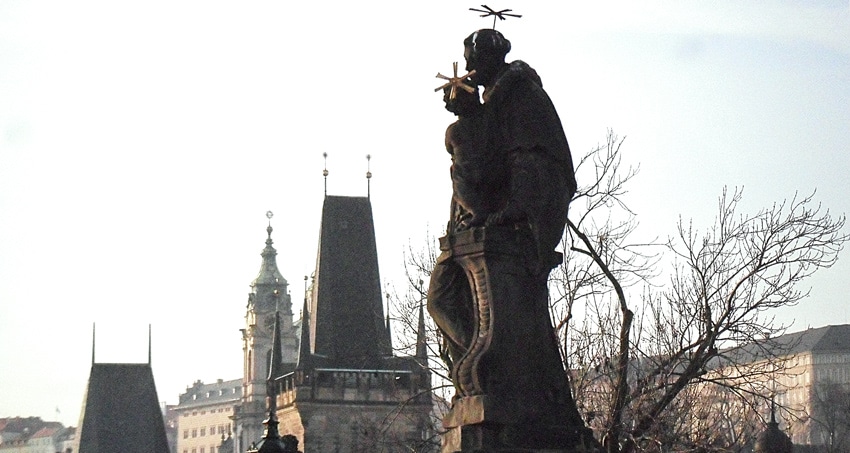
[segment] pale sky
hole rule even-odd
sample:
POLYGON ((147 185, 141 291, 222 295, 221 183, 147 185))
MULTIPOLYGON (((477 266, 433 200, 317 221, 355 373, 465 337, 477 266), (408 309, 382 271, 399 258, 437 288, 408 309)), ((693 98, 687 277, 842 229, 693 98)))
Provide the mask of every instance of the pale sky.
MULTIPOLYGON (((365 196, 366 155, 371 153, 372 194, 383 285, 403 287, 403 251, 443 231, 450 191, 443 132, 454 117, 443 109, 436 72, 449 73, 452 61, 462 61, 462 41, 470 32, 493 25, 456 1, 362 2, 38 1, 0 1, 0 416, 38 416, 76 426, 91 362, 91 324, 98 324, 97 362, 144 362, 147 358, 147 325, 153 324, 153 368, 160 400, 172 403, 194 381, 241 377, 241 329, 249 285, 259 271, 269 209, 280 270, 289 281, 297 317, 303 295, 303 278, 314 266, 323 189, 323 152, 328 152, 329 194, 365 196)), ((575 158, 605 139, 608 127, 627 138, 623 149, 626 162, 642 167, 628 197, 645 237, 672 235, 680 215, 702 229, 710 225, 722 187, 744 187, 744 207, 750 211, 811 191, 835 215, 850 212, 846 179, 850 166, 850 9, 848 1, 760 1, 534 2, 488 5, 524 15, 496 25, 514 45, 508 59, 522 59, 537 69, 560 114, 575 158)), ((799 306, 774 313, 797 329, 850 322, 850 258, 845 250, 836 266, 811 279, 812 296, 799 306)))

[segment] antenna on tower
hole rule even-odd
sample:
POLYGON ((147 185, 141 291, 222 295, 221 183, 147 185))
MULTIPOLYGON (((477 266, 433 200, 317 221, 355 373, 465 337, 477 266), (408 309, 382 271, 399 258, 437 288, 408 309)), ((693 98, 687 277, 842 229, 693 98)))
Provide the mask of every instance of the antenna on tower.
POLYGON ((324 180, 324 193, 325 199, 327 196, 327 178, 329 173, 327 169, 327 152, 323 152, 324 164, 324 168, 323 172, 324 180))
POLYGON ((371 199, 370 198, 370 182, 372 175, 370 169, 370 165, 371 155, 367 153, 366 157, 367 161, 367 170, 366 174, 367 182, 367 198, 371 199))

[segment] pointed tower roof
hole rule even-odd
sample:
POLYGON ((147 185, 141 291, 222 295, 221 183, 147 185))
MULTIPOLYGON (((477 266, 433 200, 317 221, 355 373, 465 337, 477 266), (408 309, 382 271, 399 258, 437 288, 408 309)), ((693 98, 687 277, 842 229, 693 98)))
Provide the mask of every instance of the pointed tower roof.
POLYGON ((269 374, 267 378, 269 385, 269 397, 273 397, 272 389, 272 385, 276 378, 281 377, 284 373, 284 369, 281 357, 282 357, 281 338, 281 324, 279 311, 275 311, 275 318, 272 339, 272 352, 269 367, 269 374))
POLYGON ((279 311, 276 311, 272 343, 273 343, 267 380, 268 414, 267 418, 263 423, 265 430, 264 436, 256 446, 256 448, 249 451, 260 453, 284 453, 290 451, 283 442, 279 433, 278 428, 279 422, 277 418, 276 392, 275 383, 276 378, 283 374, 283 365, 281 359, 282 352, 280 336, 281 332, 279 311))
POLYGON ((754 452, 759 453, 791 453, 793 450, 793 444, 789 437, 780 429, 775 417, 775 403, 772 399, 771 404, 771 418, 765 429, 757 438, 754 447, 754 452))
POLYGON ((96 363, 92 366, 77 433, 80 452, 117 451, 132 453, 169 453, 164 423, 160 409, 150 364, 96 363))
POLYGON ((427 352, 427 340, 424 316, 424 305, 421 301, 419 307, 417 332, 416 349, 416 356, 417 362, 424 367, 427 367, 427 361, 428 357, 427 352))
POLYGON ((384 320, 372 209, 370 199, 363 197, 326 196, 324 202, 315 276, 316 281, 312 296, 310 315, 310 325, 312 349, 314 354, 327 357, 327 365, 338 368, 365 369, 381 369, 384 365, 382 359, 392 354, 387 338, 384 320))
POLYGON ((299 349, 299 355, 297 361, 296 370, 305 370, 313 368, 314 364, 312 359, 310 337, 310 315, 308 309, 308 300, 305 292, 304 302, 302 309, 302 319, 300 340, 299 349))
MULTIPOLYGON (((287 283, 277 266, 276 259, 277 252, 273 245, 273 241, 271 237, 273 229, 270 224, 266 229, 268 235, 265 247, 261 253, 263 259, 261 268, 258 275, 251 285, 254 286, 264 284, 270 284, 287 283)), ((269 211, 266 216, 271 218, 271 211, 269 211)))
MULTIPOLYGON (((94 359, 95 341, 93 324, 92 337, 92 363, 89 380, 85 393, 77 435, 77 452, 118 451, 132 453, 169 453, 164 422, 160 408, 151 366, 150 349, 148 355, 148 363, 96 363, 94 359)), ((149 328, 149 349, 150 347, 150 326, 149 328)))

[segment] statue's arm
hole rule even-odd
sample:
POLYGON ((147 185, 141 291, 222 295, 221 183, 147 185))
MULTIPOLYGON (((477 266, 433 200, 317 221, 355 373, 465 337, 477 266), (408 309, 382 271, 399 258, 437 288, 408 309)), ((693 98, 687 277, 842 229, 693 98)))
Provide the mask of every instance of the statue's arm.
POLYGON ((509 195, 503 208, 489 216, 487 220, 487 225, 511 224, 532 220, 541 209, 545 198, 545 184, 547 176, 545 171, 542 153, 537 150, 521 150, 512 154, 509 159, 510 168, 509 195))

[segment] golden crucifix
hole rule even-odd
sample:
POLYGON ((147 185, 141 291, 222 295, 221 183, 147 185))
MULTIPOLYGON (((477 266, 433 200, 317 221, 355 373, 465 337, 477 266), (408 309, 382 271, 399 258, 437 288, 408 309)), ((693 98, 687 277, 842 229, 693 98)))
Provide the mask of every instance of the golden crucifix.
POLYGON ((456 95, 456 90, 458 87, 470 93, 474 93, 476 89, 462 82, 476 73, 477 71, 473 70, 462 76, 458 77, 458 62, 453 62, 453 77, 446 76, 439 73, 435 77, 448 81, 448 82, 439 87, 435 88, 435 92, 442 90, 450 86, 451 88, 449 95, 449 100, 455 99, 456 95))

